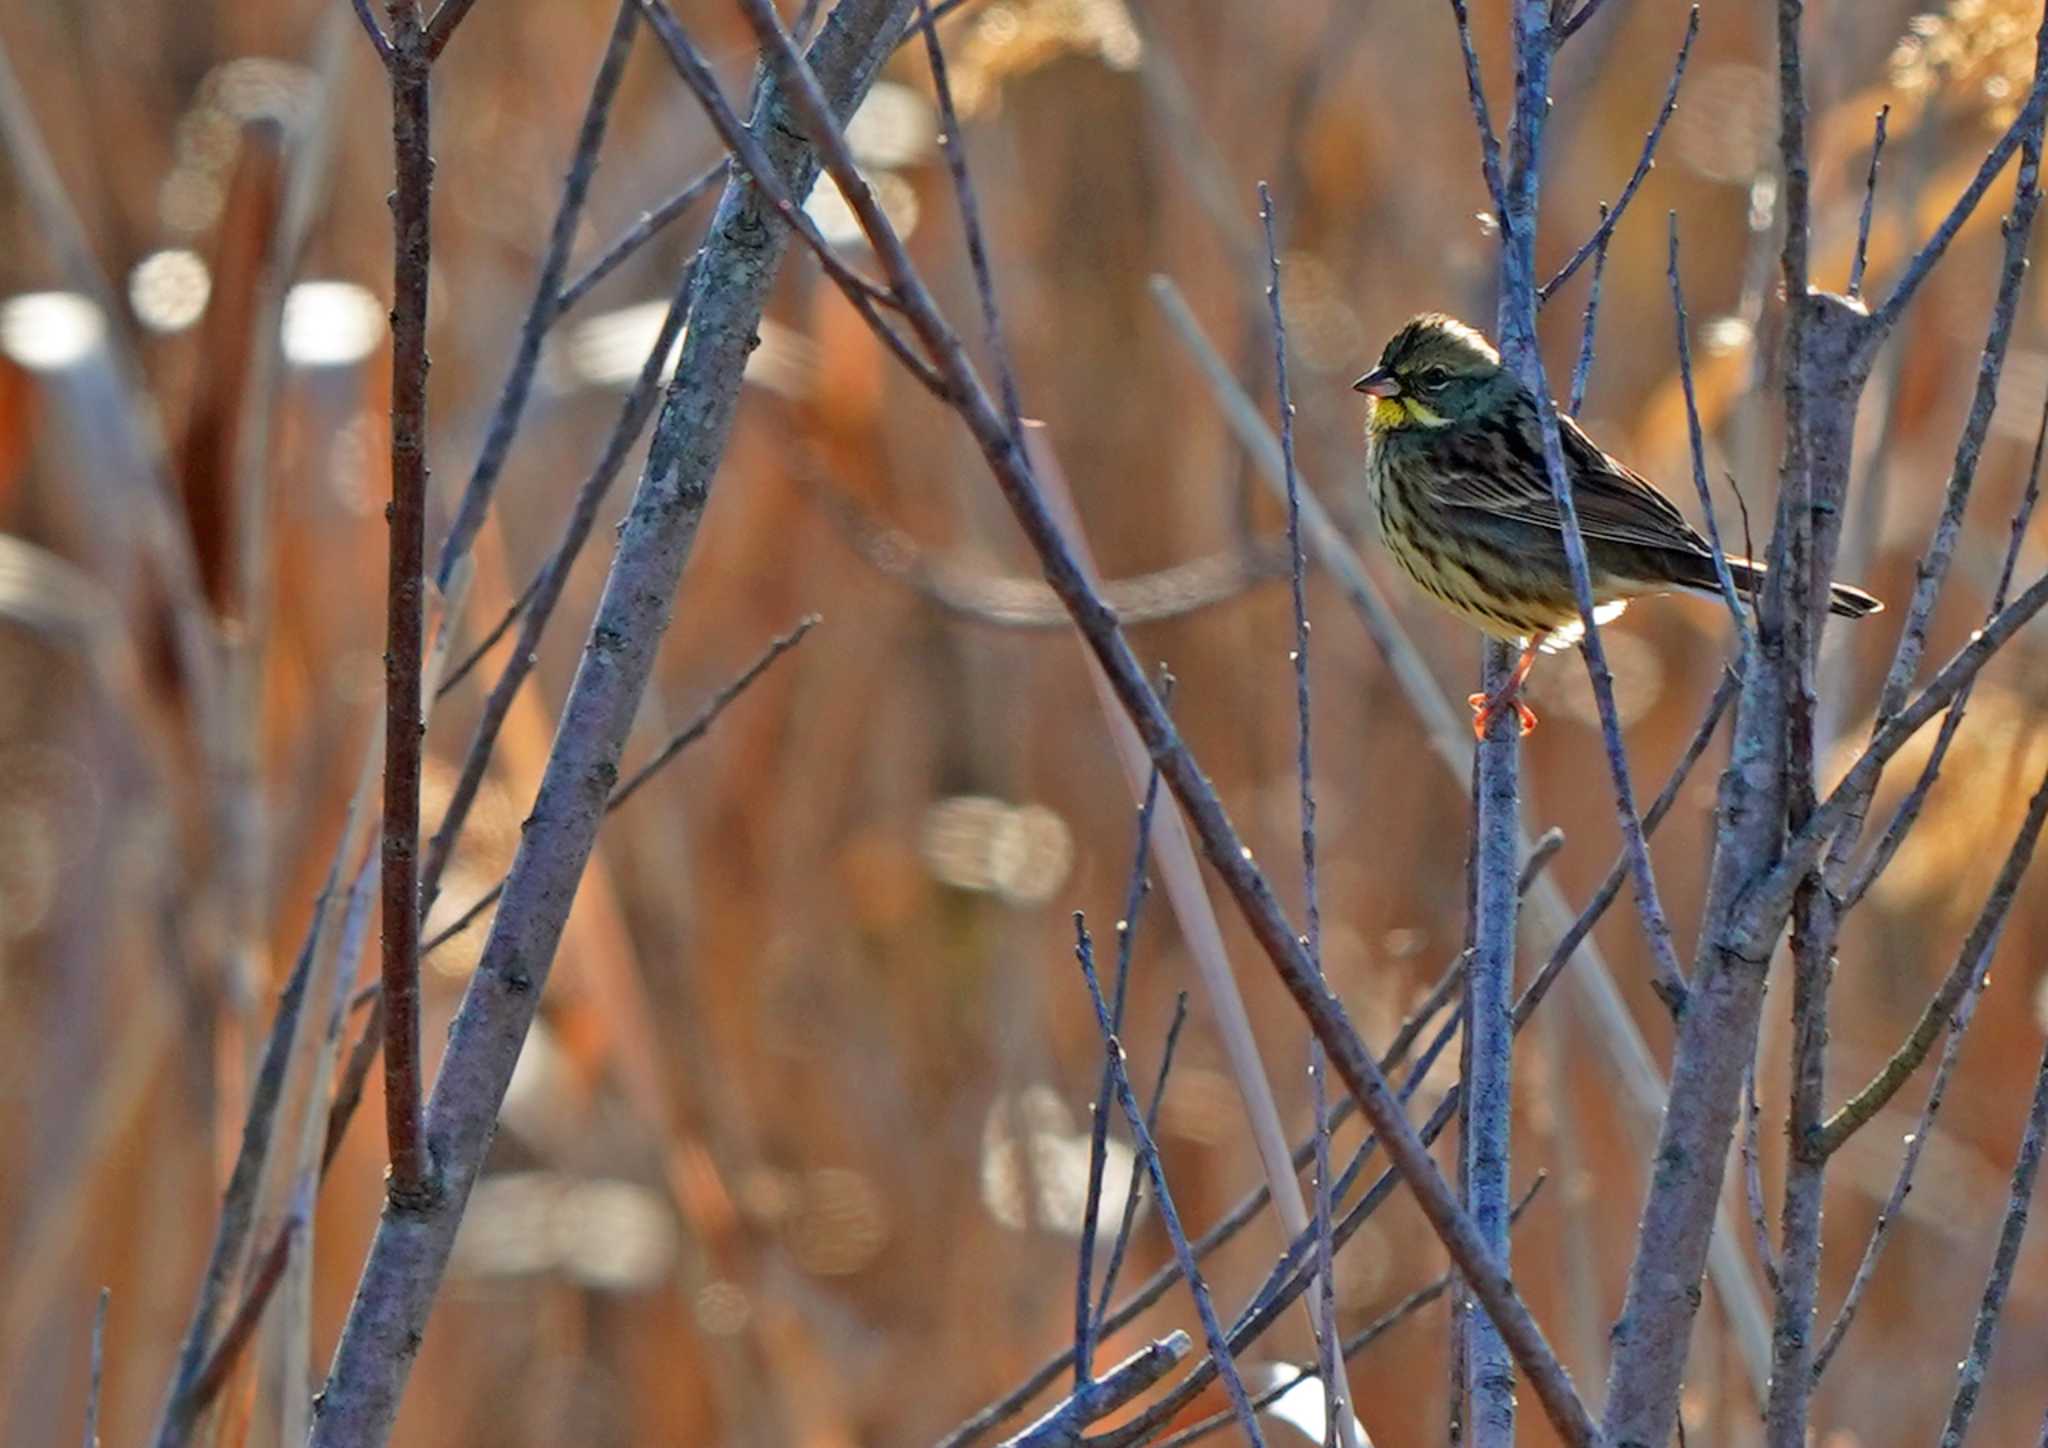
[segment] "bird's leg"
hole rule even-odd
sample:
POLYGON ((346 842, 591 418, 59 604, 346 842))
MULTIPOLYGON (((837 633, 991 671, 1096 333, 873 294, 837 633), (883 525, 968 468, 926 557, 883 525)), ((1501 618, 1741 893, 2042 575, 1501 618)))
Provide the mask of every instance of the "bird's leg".
POLYGON ((1474 714, 1473 724, 1475 739, 1484 739, 1495 717, 1511 705, 1516 711, 1522 736, 1532 733, 1538 719, 1533 710, 1520 699, 1519 693, 1535 661, 1538 650, 1536 641, 1531 640, 1524 647, 1513 671, 1507 680, 1495 694, 1475 693, 1467 697, 1474 714))

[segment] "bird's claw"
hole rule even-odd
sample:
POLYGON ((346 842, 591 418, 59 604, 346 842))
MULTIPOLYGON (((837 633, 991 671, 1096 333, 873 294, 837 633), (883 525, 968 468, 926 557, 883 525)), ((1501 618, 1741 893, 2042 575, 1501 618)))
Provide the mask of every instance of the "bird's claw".
POLYGON ((1509 697, 1491 697, 1481 692, 1468 696, 1468 702, 1474 713, 1473 726, 1475 740, 1484 740, 1495 718, 1511 705, 1516 712, 1520 735, 1525 737, 1533 731, 1537 723, 1537 714, 1519 698, 1517 690, 1504 691, 1509 697))

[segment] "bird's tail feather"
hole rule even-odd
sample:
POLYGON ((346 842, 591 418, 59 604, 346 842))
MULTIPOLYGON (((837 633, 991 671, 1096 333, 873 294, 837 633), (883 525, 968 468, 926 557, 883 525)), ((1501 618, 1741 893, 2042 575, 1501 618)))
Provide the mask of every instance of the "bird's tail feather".
MULTIPOLYGON (((1848 584, 1832 583, 1830 587, 1830 614, 1846 618, 1859 618, 1882 611, 1884 604, 1873 595, 1848 584)), ((1729 558, 1727 562, 1735 589, 1746 595, 1759 593, 1767 570, 1764 565, 1740 558, 1729 558)), ((1695 575, 1684 578, 1685 584, 1718 594, 1720 585, 1711 558, 1699 557, 1695 575)))

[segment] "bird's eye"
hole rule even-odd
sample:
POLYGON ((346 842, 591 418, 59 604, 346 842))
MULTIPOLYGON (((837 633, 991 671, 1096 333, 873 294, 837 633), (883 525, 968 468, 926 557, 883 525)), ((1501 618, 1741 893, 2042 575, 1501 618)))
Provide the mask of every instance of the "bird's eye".
POLYGON ((1433 389, 1444 385, 1449 379, 1448 369, 1440 365, 1433 365, 1423 370, 1420 379, 1425 387, 1433 389))

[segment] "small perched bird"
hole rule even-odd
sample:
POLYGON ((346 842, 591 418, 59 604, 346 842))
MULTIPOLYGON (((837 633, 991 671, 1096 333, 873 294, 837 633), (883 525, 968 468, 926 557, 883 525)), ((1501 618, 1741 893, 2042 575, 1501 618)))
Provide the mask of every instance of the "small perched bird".
MULTIPOLYGON (((1538 651, 1552 651, 1578 641, 1581 623, 1563 543, 1562 522, 1544 460, 1534 397, 1480 332, 1444 314, 1424 314, 1411 320, 1388 343, 1377 366, 1353 385, 1372 401, 1366 423, 1368 487, 1385 544, 1405 572, 1428 594, 1491 636, 1519 643, 1523 651, 1509 682, 1494 696, 1472 695, 1475 735, 1483 736, 1496 714, 1513 704, 1526 734, 1536 718, 1517 696, 1538 651)), ((1634 597, 1684 590, 1720 596, 1713 550, 1660 490, 1601 450, 1573 420, 1559 413, 1560 440, 1586 550, 1597 622, 1608 622, 1634 597)), ((1832 585, 1830 612, 1860 618, 1883 608, 1878 599, 1854 587, 1832 585)), ((1747 559, 1726 560, 1737 590, 1757 591, 1766 568, 1747 559)))

